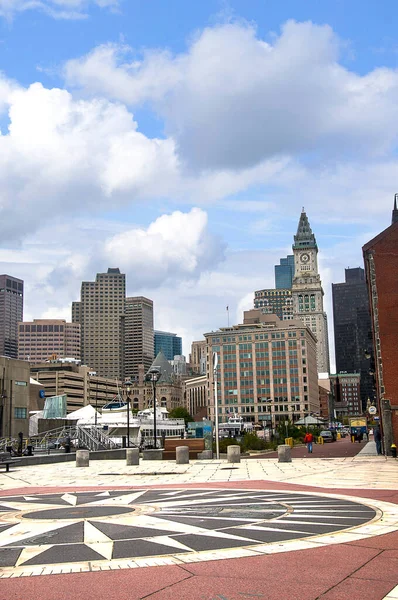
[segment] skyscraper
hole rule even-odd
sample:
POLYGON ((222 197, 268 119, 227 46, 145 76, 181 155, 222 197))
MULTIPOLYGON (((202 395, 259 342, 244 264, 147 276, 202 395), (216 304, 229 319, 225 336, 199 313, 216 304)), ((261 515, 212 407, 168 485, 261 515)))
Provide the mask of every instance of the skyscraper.
POLYGON ((294 255, 289 255, 285 258, 280 258, 280 265, 275 265, 275 285, 276 289, 290 289, 292 286, 293 279, 295 271, 294 255))
POLYGON ((124 329, 124 377, 134 381, 138 376, 138 365, 142 364, 145 368, 146 373, 152 364, 155 355, 154 350, 153 301, 142 296, 126 298, 126 305, 124 329))
POLYGON ((337 373, 343 372, 348 373, 360 373, 361 377, 360 386, 360 393, 362 409, 366 408, 367 399, 370 398, 373 402, 373 375, 369 374, 371 363, 368 355, 373 356, 373 346, 369 302, 364 269, 359 268, 345 269, 345 283, 332 284, 336 369, 337 373))
POLYGON ((295 262, 295 275, 293 279, 292 289, 293 311, 294 318, 300 318, 311 330, 317 338, 317 364, 319 373, 325 373, 330 371, 327 317, 323 309, 323 298, 324 294, 318 270, 317 257, 318 249, 315 237, 311 229, 306 213, 303 208, 299 222, 297 232, 294 238, 293 250, 295 262))
POLYGON ((81 346, 80 323, 68 323, 64 320, 56 319, 34 319, 33 321, 19 323, 18 330, 18 358, 21 360, 29 360, 32 362, 39 362, 48 360, 50 356, 54 355, 59 358, 71 357, 75 359, 80 359, 81 346))
POLYGON ((162 350, 168 361, 169 360, 173 360, 175 356, 182 355, 182 338, 173 333, 155 330, 154 334, 155 356, 162 350))
POLYGON ((122 379, 124 375, 124 320, 126 295, 125 294, 125 275, 120 273, 119 268, 109 268, 107 273, 97 273, 95 282, 82 282, 80 302, 73 302, 72 307, 72 321, 80 323, 81 327, 81 351, 82 363, 96 371, 98 375, 115 379, 122 379))
POLYGON ((23 280, 7 275, 0 275, 0 356, 6 356, 14 359, 18 358, 18 322, 23 320, 23 280))

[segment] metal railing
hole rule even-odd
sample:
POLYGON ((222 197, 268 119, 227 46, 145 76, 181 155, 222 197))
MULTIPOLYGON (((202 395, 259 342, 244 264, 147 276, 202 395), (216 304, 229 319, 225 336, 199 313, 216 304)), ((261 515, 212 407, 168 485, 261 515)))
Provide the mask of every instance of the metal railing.
POLYGON ((120 448, 119 444, 105 434, 101 428, 94 425, 90 426, 78 426, 66 426, 58 428, 30 437, 30 444, 37 450, 42 450, 57 449, 64 445, 68 437, 72 445, 77 448, 85 448, 91 451, 120 448))

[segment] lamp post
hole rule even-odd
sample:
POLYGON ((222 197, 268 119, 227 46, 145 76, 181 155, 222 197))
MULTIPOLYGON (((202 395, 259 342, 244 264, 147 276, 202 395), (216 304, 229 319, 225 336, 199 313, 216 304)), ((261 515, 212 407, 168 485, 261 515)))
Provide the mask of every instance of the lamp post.
POLYGON ((161 375, 161 371, 160 367, 156 366, 152 366, 145 377, 146 381, 152 382, 153 390, 153 403, 154 425, 153 423, 154 429, 154 450, 157 446, 157 440, 156 417, 156 382, 160 379, 161 375))
POLYGON ((218 356, 214 351, 213 355, 213 359, 214 381, 214 392, 215 414, 215 431, 216 453, 216 459, 218 460, 220 456, 219 449, 219 426, 218 403, 218 397, 217 378, 218 356))
POLYGON ((95 406, 95 426, 97 426, 97 420, 98 402, 98 379, 97 377, 96 388, 95 406))
POLYGON ((126 382, 126 387, 127 399, 126 397, 127 403, 127 446, 129 449, 130 445, 130 394, 131 390, 130 386, 130 382, 126 382))

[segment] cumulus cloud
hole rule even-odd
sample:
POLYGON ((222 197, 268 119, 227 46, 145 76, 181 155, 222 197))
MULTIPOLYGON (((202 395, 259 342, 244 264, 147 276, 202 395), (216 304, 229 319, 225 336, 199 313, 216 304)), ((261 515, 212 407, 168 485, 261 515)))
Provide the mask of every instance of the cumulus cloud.
POLYGON ((8 19, 12 18, 17 13, 32 10, 39 10, 46 13, 53 18, 62 19, 77 19, 86 17, 86 11, 92 4, 104 8, 116 8, 119 4, 119 0, 0 0, 0 17, 4 17, 8 19))
POLYGON ((20 237, 32 228, 38 228, 41 222, 74 211, 109 209, 110 200, 114 208, 128 201, 141 200, 157 194, 162 195, 177 168, 173 140, 150 139, 138 131, 132 115, 124 106, 104 100, 74 100, 67 91, 58 89, 48 90, 38 83, 27 88, 7 89, 3 96, 8 105, 10 122, 7 135, 0 136, 0 175, 2 182, 0 197, 0 236, 4 240, 20 237))
POLYGON ((240 24, 229 24, 205 29, 192 42, 186 52, 176 56, 160 51, 147 52, 139 59, 130 60, 126 48, 112 45, 98 47, 87 56, 68 62, 65 71, 68 83, 82 87, 89 93, 104 94, 132 105, 150 101, 164 118, 168 134, 175 139, 181 159, 197 169, 248 168, 272 156, 297 154, 314 151, 335 156, 352 152, 374 155, 382 154, 396 143, 398 128, 398 107, 396 100, 398 89, 398 72, 382 67, 363 75, 358 75, 339 64, 340 41, 330 27, 289 21, 282 27, 281 34, 268 43, 259 37, 253 27, 240 24))

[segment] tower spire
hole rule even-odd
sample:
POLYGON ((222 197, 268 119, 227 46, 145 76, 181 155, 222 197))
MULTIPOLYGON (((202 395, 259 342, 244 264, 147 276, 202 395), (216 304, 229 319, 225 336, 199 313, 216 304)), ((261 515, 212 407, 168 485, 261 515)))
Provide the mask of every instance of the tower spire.
POLYGON ((309 223, 308 218, 305 211, 303 207, 300 217, 296 235, 294 237, 293 251, 296 248, 317 248, 316 240, 309 223))
POLYGON ((397 192, 394 196, 394 207, 392 213, 392 224, 396 222, 398 222, 398 213, 397 200, 398 196, 397 192))

